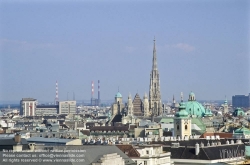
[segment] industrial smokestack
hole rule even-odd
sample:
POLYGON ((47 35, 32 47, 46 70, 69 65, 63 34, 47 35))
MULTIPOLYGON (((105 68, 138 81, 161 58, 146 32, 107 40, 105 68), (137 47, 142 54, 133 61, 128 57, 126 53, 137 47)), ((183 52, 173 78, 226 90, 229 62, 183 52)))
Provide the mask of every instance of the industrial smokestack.
POLYGON ((100 98, 100 80, 98 80, 98 106, 100 106, 100 101, 101 103, 100 98))
POLYGON ((92 81, 91 86, 91 98, 94 98, 94 81, 92 81))

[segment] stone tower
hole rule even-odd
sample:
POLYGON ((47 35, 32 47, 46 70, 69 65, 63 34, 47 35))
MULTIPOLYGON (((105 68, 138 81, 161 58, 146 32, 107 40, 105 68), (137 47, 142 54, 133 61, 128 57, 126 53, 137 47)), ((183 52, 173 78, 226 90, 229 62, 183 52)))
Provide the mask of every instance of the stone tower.
POLYGON ((133 105, 132 101, 131 94, 129 94, 127 106, 127 115, 129 116, 133 116, 133 105))
POLYGON ((174 120, 174 136, 179 137, 182 139, 185 138, 189 138, 191 135, 191 118, 190 120, 189 115, 187 111, 186 110, 185 103, 182 102, 180 103, 179 112, 176 113, 174 120))
POLYGON ((156 54, 155 39, 154 40, 153 55, 153 59, 152 70, 150 76, 150 82, 149 99, 149 108, 153 116, 157 116, 162 115, 162 105, 161 100, 160 85, 160 81, 159 74, 157 66, 157 58, 156 54))
POLYGON ((149 111, 149 104, 148 99, 146 93, 145 94, 143 98, 143 108, 144 116, 146 117, 150 116, 149 111))
POLYGON ((224 102, 223 109, 223 113, 226 114, 228 113, 228 107, 227 98, 224 102))

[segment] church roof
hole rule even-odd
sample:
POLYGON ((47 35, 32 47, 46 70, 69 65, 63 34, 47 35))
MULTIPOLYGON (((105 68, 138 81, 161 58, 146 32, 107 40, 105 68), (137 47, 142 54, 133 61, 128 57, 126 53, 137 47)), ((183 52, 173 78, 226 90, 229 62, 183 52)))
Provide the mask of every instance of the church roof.
POLYGON ((241 128, 236 129, 234 133, 239 134, 245 134, 250 135, 250 130, 249 129, 245 127, 241 127, 241 128))
POLYGON ((176 113, 176 117, 178 117, 183 118, 188 117, 189 114, 188 113, 185 109, 186 109, 185 105, 186 104, 182 102, 180 103, 179 112, 176 113))
POLYGON ((190 115, 196 115, 198 117, 203 117, 203 116, 205 113, 205 109, 199 102, 195 101, 189 101, 185 103, 186 109, 186 110, 189 114, 190 115))
POLYGON ((191 96, 195 96, 195 95, 192 91, 189 95, 191 96))
POLYGON ((209 117, 213 116, 213 114, 210 109, 206 109, 205 112, 204 116, 209 116, 209 117))
POLYGON ((245 115, 244 111, 240 108, 236 108, 233 113, 233 116, 244 116, 245 115))
POLYGON ((143 104, 141 99, 140 98, 139 94, 137 92, 136 94, 133 101, 133 110, 134 116, 143 116, 143 115, 142 108, 143 110, 142 106, 143 104))
POLYGON ((121 98, 122 96, 120 92, 119 92, 114 96, 117 98, 121 98))

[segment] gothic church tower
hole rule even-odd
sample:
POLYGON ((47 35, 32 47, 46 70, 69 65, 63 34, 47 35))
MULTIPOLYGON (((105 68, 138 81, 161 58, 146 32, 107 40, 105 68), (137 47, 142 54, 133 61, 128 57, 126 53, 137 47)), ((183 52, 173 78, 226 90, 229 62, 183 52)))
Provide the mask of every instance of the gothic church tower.
POLYGON ((153 116, 157 116, 162 115, 162 105, 161 101, 160 86, 160 81, 159 74, 157 66, 157 58, 156 54, 155 39, 154 39, 153 56, 153 61, 152 70, 150 76, 150 82, 149 99, 149 107, 150 111, 153 116))

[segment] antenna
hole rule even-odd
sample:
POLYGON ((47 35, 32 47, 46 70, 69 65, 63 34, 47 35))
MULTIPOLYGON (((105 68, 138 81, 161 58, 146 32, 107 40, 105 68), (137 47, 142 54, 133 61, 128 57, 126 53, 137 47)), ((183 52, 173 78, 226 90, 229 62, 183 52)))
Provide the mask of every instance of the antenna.
POLYGON ((75 93, 73 91, 73 100, 75 100, 75 93))

